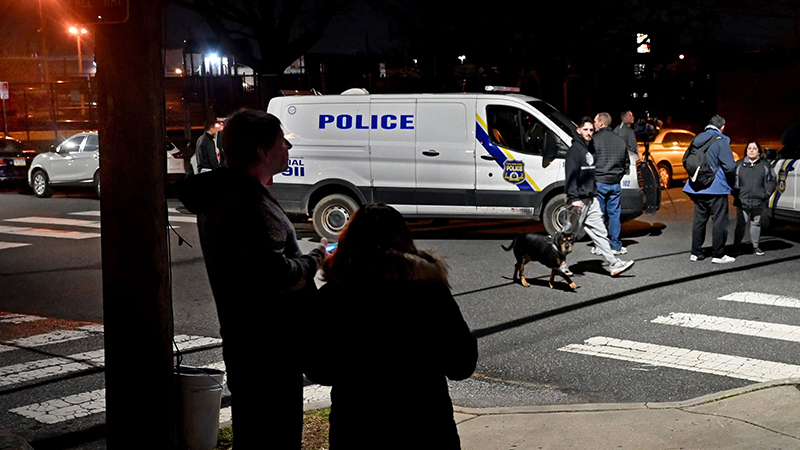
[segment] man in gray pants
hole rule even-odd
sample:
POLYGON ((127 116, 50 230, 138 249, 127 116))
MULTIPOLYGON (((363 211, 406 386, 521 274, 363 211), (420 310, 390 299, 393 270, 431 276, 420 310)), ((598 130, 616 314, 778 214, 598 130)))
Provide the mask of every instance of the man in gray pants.
MULTIPOLYGON (((609 264, 608 270, 613 277, 627 270, 634 264, 634 260, 624 261, 616 257, 611 249, 607 230, 604 223, 604 218, 596 196, 595 168, 593 155, 588 151, 588 145, 594 133, 594 125, 591 117, 583 117, 580 122, 565 161, 565 182, 567 202, 572 207, 572 212, 569 223, 565 230, 578 235, 581 230, 585 230, 592 240, 597 250, 609 264)), ((569 271, 565 263, 560 269, 569 275, 569 271)))

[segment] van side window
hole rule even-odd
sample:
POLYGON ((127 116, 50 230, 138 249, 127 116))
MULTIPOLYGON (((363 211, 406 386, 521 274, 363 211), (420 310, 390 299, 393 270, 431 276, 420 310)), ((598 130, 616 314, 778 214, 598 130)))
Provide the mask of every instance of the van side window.
POLYGON ((568 148, 554 132, 546 127, 531 114, 517 108, 496 105, 487 107, 487 113, 490 139, 496 144, 518 152, 535 155, 563 155, 568 148))

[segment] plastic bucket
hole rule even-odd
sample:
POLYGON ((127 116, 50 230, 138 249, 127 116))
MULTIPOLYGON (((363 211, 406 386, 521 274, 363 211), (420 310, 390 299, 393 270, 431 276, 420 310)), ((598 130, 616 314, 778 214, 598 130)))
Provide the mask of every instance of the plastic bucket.
POLYGON ((191 450, 213 450, 216 446, 219 427, 219 420, 223 386, 222 387, 224 371, 213 369, 203 369, 185 366, 179 366, 176 370, 175 374, 180 387, 181 399, 181 437, 186 449, 191 450))

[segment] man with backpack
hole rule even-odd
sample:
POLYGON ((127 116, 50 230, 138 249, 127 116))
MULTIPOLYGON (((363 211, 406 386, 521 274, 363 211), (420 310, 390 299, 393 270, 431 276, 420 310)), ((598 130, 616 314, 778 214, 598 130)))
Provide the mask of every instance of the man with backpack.
POLYGON ((735 258, 725 254, 725 247, 729 217, 728 197, 731 192, 731 182, 735 175, 736 165, 730 145, 730 138, 724 135, 725 119, 715 114, 703 131, 694 138, 684 157, 684 163, 690 176, 683 190, 695 204, 692 234, 692 241, 690 261, 695 262, 705 259, 701 248, 705 240, 706 226, 709 218, 713 219, 712 238, 712 263, 722 264, 734 262, 735 258), (701 153, 705 153, 705 164, 697 167, 689 167, 686 160, 691 160, 701 153))

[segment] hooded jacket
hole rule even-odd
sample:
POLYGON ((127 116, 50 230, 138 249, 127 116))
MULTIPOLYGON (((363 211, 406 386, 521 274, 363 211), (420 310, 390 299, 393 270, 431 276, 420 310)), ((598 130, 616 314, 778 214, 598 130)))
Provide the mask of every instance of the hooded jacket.
POLYGON ((716 171, 715 178, 711 185, 707 188, 696 192, 687 181, 682 191, 691 194, 726 195, 731 194, 731 187, 735 174, 736 165, 730 145, 730 138, 721 133, 715 126, 708 125, 703 132, 697 135, 694 139, 698 146, 702 146, 710 140, 718 136, 722 138, 711 144, 706 152, 706 156, 711 169, 716 171))
POLYGON ((571 146, 568 151, 565 160, 565 187, 567 198, 567 204, 576 200, 596 198, 595 168, 594 157, 589 151, 589 147, 580 135, 574 132, 571 146))
POLYGON ((263 325, 263 321, 270 316, 286 316, 294 306, 289 300, 297 292, 316 289, 313 278, 324 255, 317 248, 304 256, 298 246, 293 226, 282 209, 266 188, 248 174, 223 167, 214 171, 191 177, 178 186, 178 196, 189 211, 197 214, 199 236, 209 280, 217 307, 222 338, 230 343, 237 341, 247 333, 256 333, 263 325), (255 322, 256 330, 243 329, 242 325, 255 322))
POLYGON ((741 160, 736 163, 736 175, 734 189, 737 206, 752 209, 760 209, 766 206, 767 201, 776 188, 777 183, 774 171, 770 163, 765 159, 762 153, 755 162, 751 162, 746 156, 741 160))

